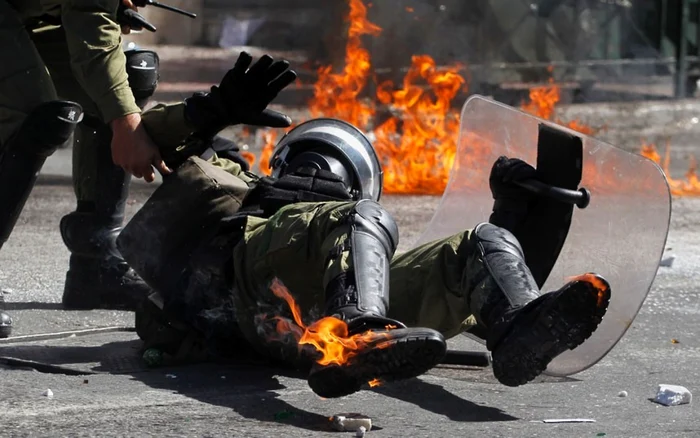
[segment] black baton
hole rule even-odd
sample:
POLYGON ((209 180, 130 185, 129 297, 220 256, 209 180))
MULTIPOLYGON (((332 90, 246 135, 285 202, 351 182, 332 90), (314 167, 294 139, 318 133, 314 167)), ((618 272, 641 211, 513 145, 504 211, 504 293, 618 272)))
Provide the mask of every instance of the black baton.
POLYGON ((564 203, 575 205, 581 209, 585 209, 590 203, 591 194, 589 190, 585 188, 582 188, 578 190, 572 190, 551 186, 534 179, 529 179, 521 181, 515 181, 514 183, 521 187, 526 189, 540 196, 548 197, 564 203))

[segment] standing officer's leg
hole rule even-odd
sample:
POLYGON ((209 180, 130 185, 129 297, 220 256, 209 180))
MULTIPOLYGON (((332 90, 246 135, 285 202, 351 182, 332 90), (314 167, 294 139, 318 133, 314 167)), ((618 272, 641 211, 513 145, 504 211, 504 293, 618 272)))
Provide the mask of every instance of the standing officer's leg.
MULTIPOLYGON (((86 115, 76 134, 73 149, 73 180, 77 203, 76 210, 62 218, 60 226, 61 235, 71 254, 63 296, 63 303, 66 308, 81 309, 104 308, 135 309, 150 290, 125 262, 116 247, 115 240, 122 227, 131 176, 113 163, 111 153, 112 130, 102 119, 96 106, 76 80, 71 69, 63 29, 58 27, 46 27, 33 32, 33 38, 52 75, 59 95, 80 102, 85 109, 86 115)), ((127 68, 131 85, 139 106, 144 107, 155 90, 158 77, 158 58, 154 52, 133 52, 127 52, 127 68)))
MULTIPOLYGON (((70 138, 76 125, 82 118, 82 108, 76 103, 58 101, 51 79, 18 14, 7 2, 1 1, 0 6, 0 206, 0 247, 7 241, 36 180, 37 176, 47 157, 70 138)), ((11 318, 0 310, 0 337, 9 336, 11 329, 11 318)))

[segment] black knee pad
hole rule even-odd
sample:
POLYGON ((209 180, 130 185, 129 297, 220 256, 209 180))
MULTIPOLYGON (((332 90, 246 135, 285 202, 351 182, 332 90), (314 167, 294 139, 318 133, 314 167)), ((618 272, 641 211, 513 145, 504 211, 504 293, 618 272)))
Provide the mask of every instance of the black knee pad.
POLYGON ((130 87, 139 106, 143 107, 156 91, 159 79, 159 58, 156 52, 148 50, 130 50, 125 52, 127 60, 127 72, 130 87))
POLYGON ((489 223, 480 223, 473 231, 469 240, 469 249, 472 251, 478 249, 484 257, 497 252, 506 252, 524 260, 524 254, 521 246, 517 238, 509 231, 505 229, 489 223))
POLYGON ((76 103, 65 101, 55 101, 41 104, 29 114, 15 135, 0 153, 0 247, 9 237, 36 181, 37 177, 47 158, 69 139, 78 123, 82 120, 83 114, 82 107, 76 103))
POLYGON ((31 156, 41 158, 48 158, 71 137, 76 127, 83 119, 83 109, 79 104, 68 101, 53 101, 39 105, 28 115, 19 129, 16 136, 7 145, 7 152, 17 152, 25 156, 31 156))
POLYGON ((399 242, 399 229, 393 217, 377 202, 370 200, 361 200, 355 204, 349 215, 349 221, 354 230, 363 233, 368 234, 375 238, 381 243, 385 250, 388 257, 391 258, 397 249, 399 242))

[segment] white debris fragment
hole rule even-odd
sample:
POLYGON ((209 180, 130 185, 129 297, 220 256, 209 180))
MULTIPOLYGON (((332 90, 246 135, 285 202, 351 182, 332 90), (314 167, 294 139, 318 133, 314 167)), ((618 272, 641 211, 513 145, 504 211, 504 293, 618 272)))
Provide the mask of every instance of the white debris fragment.
POLYGON ((659 266, 662 267, 672 267, 673 264, 677 256, 673 255, 668 255, 670 256, 665 257, 660 261, 659 266))
POLYGON ((174 379, 178 377, 174 374, 166 374, 166 376, 165 374, 166 378, 174 379))
POLYGON ((666 406, 674 406, 684 404, 690 404, 692 400, 692 393, 685 387, 676 385, 660 384, 658 387, 657 394, 654 400, 656 402, 666 406))
POLYGON ((7 288, 2 288, 1 290, 0 288, 0 293, 5 294, 9 294, 13 293, 13 289, 7 288))
POLYGON ((42 395, 50 399, 52 399, 54 395, 51 389, 46 389, 48 390, 44 391, 42 395))
POLYGON ((365 432, 371 430, 372 426, 372 420, 368 416, 356 413, 351 413, 347 414, 342 414, 336 415, 331 418, 333 428, 339 431, 349 432, 356 431, 361 428, 365 428, 365 432))
POLYGON ((628 396, 628 392, 623 390, 618 393, 618 397, 626 397, 628 396))
POLYGON ((366 431, 366 429, 363 425, 356 430, 356 436, 357 438, 361 438, 365 437, 366 431))
POLYGON ((544 423, 594 423, 597 421, 593 419, 584 419, 574 418, 572 419, 546 419, 541 421, 544 423))

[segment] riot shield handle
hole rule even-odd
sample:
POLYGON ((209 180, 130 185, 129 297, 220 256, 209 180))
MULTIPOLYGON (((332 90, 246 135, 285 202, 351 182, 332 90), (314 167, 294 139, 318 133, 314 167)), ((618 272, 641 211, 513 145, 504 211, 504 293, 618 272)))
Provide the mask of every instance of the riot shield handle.
POLYGON ((578 190, 571 190, 552 186, 533 179, 526 180, 515 182, 518 185, 540 196, 544 196, 564 203, 576 205, 579 209, 585 209, 590 203, 591 194, 589 190, 585 188, 581 188, 578 190))

